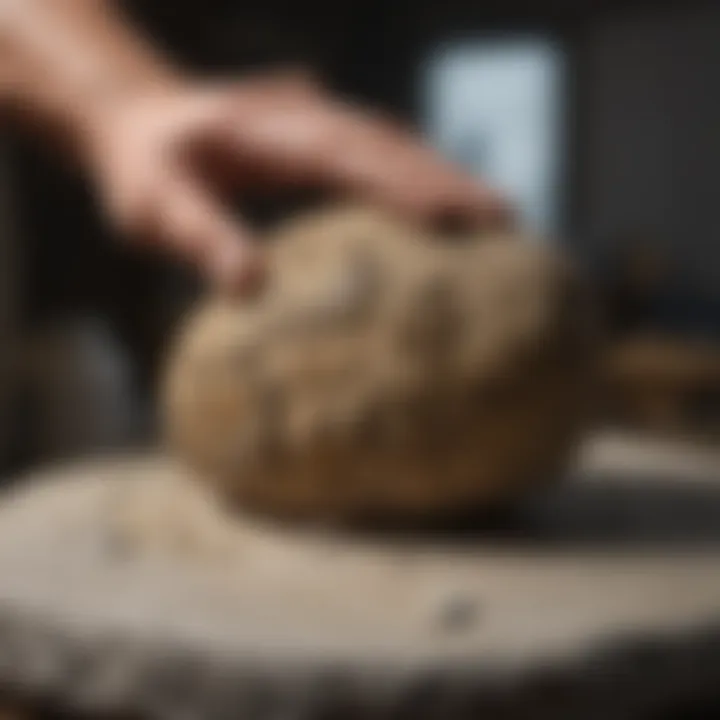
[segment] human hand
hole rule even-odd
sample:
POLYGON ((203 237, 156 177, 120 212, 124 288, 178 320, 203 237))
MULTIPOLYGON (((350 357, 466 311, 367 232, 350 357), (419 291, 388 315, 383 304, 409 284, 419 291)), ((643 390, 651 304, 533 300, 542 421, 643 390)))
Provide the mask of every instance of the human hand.
POLYGON ((251 230, 227 208, 227 193, 259 188, 287 188, 309 186, 335 190, 383 205, 393 211, 421 221, 460 219, 479 225, 496 224, 508 218, 508 208, 498 196, 438 156, 415 137, 391 123, 336 100, 311 83, 295 77, 270 77, 213 87, 182 85, 127 95, 93 113, 84 136, 86 159, 109 217, 130 241, 169 252, 197 267, 212 283, 226 290, 245 292, 257 287, 265 272, 261 250, 253 241, 251 230))

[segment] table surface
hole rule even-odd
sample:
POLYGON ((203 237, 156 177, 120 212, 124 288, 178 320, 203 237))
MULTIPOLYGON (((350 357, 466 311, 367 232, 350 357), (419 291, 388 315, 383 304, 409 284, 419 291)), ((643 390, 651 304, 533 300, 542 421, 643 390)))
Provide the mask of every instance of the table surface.
MULTIPOLYGON (((622 694, 609 691, 598 678, 612 683, 618 667, 625 668, 624 688, 633 687, 633 701, 720 685, 720 485, 720 451, 605 434, 588 442, 567 482, 518 506, 511 515, 444 533, 355 536, 274 526, 251 518, 226 519, 170 460, 154 455, 89 461, 36 473, 5 503, 0 519, 0 677, 61 698, 63 702, 95 708, 135 707, 154 717, 170 717, 180 701, 185 716, 212 719, 263 687, 273 687, 273 701, 307 709, 308 718, 325 696, 347 696, 355 706, 368 698, 401 704, 415 685, 431 682, 438 696, 448 700, 506 687, 532 684, 537 675, 558 674, 569 687, 594 677, 596 695, 581 693, 583 703, 617 702, 613 717, 621 717, 622 694), (638 660, 648 643, 655 649, 649 664, 638 660)), ((248 712, 252 720, 276 717, 267 709, 248 712)))

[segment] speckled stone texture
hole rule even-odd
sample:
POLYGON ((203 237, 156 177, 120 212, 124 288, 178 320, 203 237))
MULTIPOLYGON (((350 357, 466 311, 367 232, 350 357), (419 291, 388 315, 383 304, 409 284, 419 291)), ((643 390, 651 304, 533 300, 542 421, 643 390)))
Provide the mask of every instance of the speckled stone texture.
POLYGON ((170 448, 238 504, 274 515, 345 522, 428 518, 466 508, 498 503, 556 477, 582 427, 589 400, 592 337, 588 304, 578 279, 558 252, 532 238, 491 235, 439 237, 369 209, 344 207, 324 210, 291 221, 271 240, 272 282, 267 292, 255 301, 209 301, 190 319, 172 353, 165 393, 165 422, 170 448))
POLYGON ((211 490, 165 457, 113 458, 58 467, 24 478, 0 508, 0 688, 58 710, 158 720, 475 720, 479 719, 656 720, 675 708, 678 718, 690 718, 686 710, 718 695, 720 678, 720 457, 606 442, 591 448, 568 481, 527 503, 512 522, 463 534, 367 536, 296 529, 223 510, 211 490))

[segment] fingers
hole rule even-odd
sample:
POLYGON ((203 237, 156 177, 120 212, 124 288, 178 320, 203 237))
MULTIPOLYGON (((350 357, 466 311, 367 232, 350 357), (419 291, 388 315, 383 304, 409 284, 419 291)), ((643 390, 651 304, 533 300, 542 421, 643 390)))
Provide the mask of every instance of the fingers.
POLYGON ((107 176, 106 198, 110 211, 128 236, 146 239, 199 268, 216 286, 231 292, 256 292, 264 278, 263 260, 248 231, 227 212, 212 189, 202 181, 207 177, 215 183, 229 169, 237 184, 316 185, 343 190, 411 217, 449 227, 503 225, 511 219, 507 204, 496 194, 449 163, 408 132, 391 123, 326 98, 319 89, 290 75, 246 84, 240 91, 216 86, 185 97, 155 98, 137 108, 125 122, 132 131, 124 143, 110 143, 105 149, 102 175, 107 176))
POLYGON ((328 99, 319 92, 305 93, 297 92, 255 102, 241 101, 236 107, 237 114, 224 128, 235 148, 238 161, 246 169, 254 165, 256 179, 271 184, 314 184, 340 190, 389 207, 402 214, 424 220, 490 226, 507 224, 511 218, 509 207, 500 196, 444 159, 417 138, 397 125, 328 99))
POLYGON ((254 243, 250 231, 238 220, 230 216, 213 195, 197 182, 179 174, 167 180, 158 203, 159 211, 159 238, 167 247, 200 269, 215 286, 229 292, 251 293, 257 290, 264 277, 264 267, 260 251, 254 243))
POLYGON ((252 294, 260 288, 265 277, 265 268, 260 250, 254 243, 250 232, 237 220, 229 215, 227 211, 203 185, 181 171, 160 174, 134 206, 124 208, 121 223, 129 236, 153 244, 162 251, 173 255, 201 272, 215 288, 234 294, 252 294))
POLYGON ((439 222, 491 226, 507 224, 511 218, 510 208, 500 195, 445 160, 412 135, 377 119, 344 111, 338 121, 334 151, 327 151, 325 171, 352 192, 356 192, 392 206, 400 212, 425 220, 439 222))

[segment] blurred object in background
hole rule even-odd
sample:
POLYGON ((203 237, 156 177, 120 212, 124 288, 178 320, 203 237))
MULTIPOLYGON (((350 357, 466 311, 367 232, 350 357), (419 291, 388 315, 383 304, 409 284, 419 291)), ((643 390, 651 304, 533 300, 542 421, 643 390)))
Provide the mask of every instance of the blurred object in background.
POLYGON ((602 290, 611 343, 607 363, 607 419, 622 426, 665 435, 676 435, 720 439, 720 303, 716 304, 701 288, 686 287, 678 279, 677 264, 660 238, 647 234, 636 233, 618 237, 605 245, 609 260, 604 263, 602 290))
POLYGON ((17 402, 22 404, 22 414, 28 424, 24 438, 17 438, 17 442, 24 444, 33 462, 46 462, 134 445, 140 438, 148 420, 144 415, 142 402, 126 351, 101 319, 94 318, 75 318, 38 329, 30 335, 22 347, 16 376, 17 402))
POLYGON ((617 424, 657 433, 708 438, 720 441, 720 344, 679 339, 670 335, 635 335, 616 341, 608 354, 608 381, 607 408, 610 420, 617 424))
POLYGON ((682 276, 682 251, 678 248, 673 248, 658 234, 637 232, 624 234, 605 242, 602 250, 603 258, 596 261, 609 327, 614 335, 624 336, 638 332, 645 333, 649 331, 677 336, 691 340, 720 341, 720 296, 704 287, 688 283, 682 276))
POLYGON ((630 333, 646 330, 658 321, 657 315, 662 298, 667 295, 671 281, 671 261, 665 249, 661 247, 657 238, 639 232, 620 236, 607 242, 604 252, 608 257, 601 272, 602 277, 607 321, 613 335, 625 336, 630 333))

